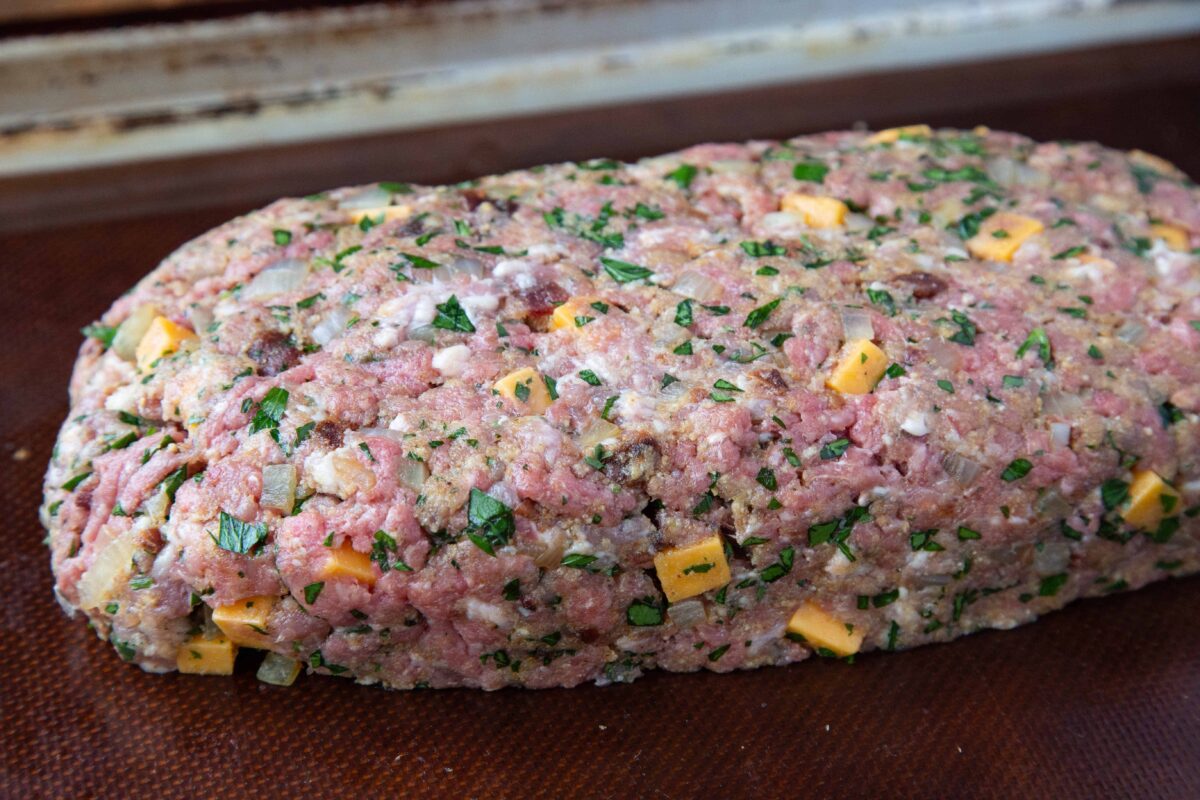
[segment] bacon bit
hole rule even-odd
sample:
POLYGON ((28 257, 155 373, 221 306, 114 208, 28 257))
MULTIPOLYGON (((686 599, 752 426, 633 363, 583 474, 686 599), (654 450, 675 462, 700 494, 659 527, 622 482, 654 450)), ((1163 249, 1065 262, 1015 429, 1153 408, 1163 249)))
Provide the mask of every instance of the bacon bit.
POLYGON ((929 299, 946 290, 947 284, 941 279, 924 271, 919 271, 897 276, 897 280, 910 284, 913 297, 919 299, 929 299))
POLYGON ((766 370, 756 370, 751 372, 751 376, 766 385, 773 390, 780 392, 785 391, 790 387, 778 369, 773 368, 766 370))
POLYGON ((467 189, 460 192, 469 211, 474 211, 482 204, 489 203, 499 211, 505 214, 511 215, 520 207, 516 200, 490 197, 483 191, 479 189, 467 189))
POLYGON ((247 348, 247 356, 257 364, 259 373, 266 376, 274 376, 299 363, 300 352, 289 342, 289 338, 284 334, 278 331, 266 331, 247 348))
POLYGON ((330 420, 325 420, 318 423, 314 430, 314 435, 329 447, 333 448, 340 447, 342 443, 344 430, 343 426, 330 420))

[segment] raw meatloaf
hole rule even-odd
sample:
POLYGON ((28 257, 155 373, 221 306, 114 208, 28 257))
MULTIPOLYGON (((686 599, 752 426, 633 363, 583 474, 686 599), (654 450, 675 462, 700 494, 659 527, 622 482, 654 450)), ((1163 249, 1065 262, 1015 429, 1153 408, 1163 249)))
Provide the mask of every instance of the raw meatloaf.
POLYGON ((908 647, 1027 622, 1070 601, 1200 571, 1200 190, 1172 165, 1151 155, 1076 143, 1038 144, 1015 134, 910 127, 873 133, 841 132, 777 142, 705 145, 630 165, 606 160, 543 167, 441 188, 384 183, 277 202, 185 244, 89 328, 71 382, 71 407, 48 472, 43 510, 62 607, 83 613, 122 657, 149 670, 228 674, 239 648, 268 651, 260 676, 288 684, 302 667, 393 687, 542 687, 630 681, 649 668, 721 671, 908 647))

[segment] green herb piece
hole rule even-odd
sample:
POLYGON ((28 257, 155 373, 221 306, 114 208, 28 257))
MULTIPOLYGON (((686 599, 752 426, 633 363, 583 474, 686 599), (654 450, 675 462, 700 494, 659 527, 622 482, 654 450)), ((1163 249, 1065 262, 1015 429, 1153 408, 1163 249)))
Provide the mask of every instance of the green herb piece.
POLYGON ((1036 351, 1044 366, 1048 368, 1052 365, 1052 351, 1050 339, 1043 328, 1033 328, 1016 352, 1016 357, 1021 358, 1032 348, 1036 347, 1036 351))
POLYGON ((276 245, 283 246, 290 244, 292 240, 292 235, 290 231, 279 229, 275 229, 273 232, 273 238, 276 245))
POLYGON ((1069 575, 1065 573, 1060 573, 1042 578, 1039 585, 1038 596, 1047 597, 1055 596, 1058 592, 1069 580, 1069 575))
POLYGON ((964 314, 956 309, 951 312, 951 319, 960 329, 950 337, 949 341, 969 346, 974 346, 977 332, 977 328, 973 321, 964 314))
POLYGON ((1101 486, 1101 497, 1104 508, 1110 511, 1123 504, 1129 498, 1129 483, 1118 479, 1108 479, 1101 486))
POLYGON ((981 538, 981 534, 978 532, 966 526, 959 526, 957 529, 957 538, 961 541, 977 540, 981 538))
POLYGON ((516 528, 511 509, 500 501, 474 487, 470 491, 468 506, 469 537, 473 543, 490 555, 495 556, 495 547, 507 545, 516 528))
POLYGON ((753 310, 748 314, 743 324, 743 327, 756 328, 763 324, 769 317, 774 310, 780 305, 782 298, 777 298, 753 310))
POLYGON ((850 440, 846 438, 840 438, 824 445, 820 451, 820 458, 823 460, 833 460, 838 458, 843 455, 850 445, 850 440))
POLYGON ((1087 251, 1085 246, 1073 246, 1052 256, 1052 260, 1063 260, 1075 257, 1087 251))
POLYGON ((586 569, 593 563, 598 560, 598 556, 581 553, 566 554, 561 561, 561 566, 578 569, 586 569))
POLYGON ((323 581, 321 582, 316 582, 306 585, 303 589, 305 600, 308 605, 314 604, 320 595, 325 585, 323 581))
POLYGON ((277 429, 284 415, 289 397, 289 392, 281 387, 272 387, 264 396, 254 417, 251 422, 250 433, 256 433, 263 430, 272 429, 277 429))
POLYGON ((452 294, 448 300, 436 306, 437 313, 432 323, 435 328, 468 333, 472 333, 476 331, 466 312, 460 304, 456 296, 452 294))
POLYGON ((787 248, 783 246, 775 244, 769 241, 742 241, 740 244, 741 249, 749 256, 758 258, 776 256, 785 256, 787 253, 787 248))
POLYGON ((601 379, 590 369, 583 369, 577 375, 586 383, 593 386, 600 386, 602 383, 601 379))
POLYGON ((654 598, 647 597, 634 601, 627 609, 626 616, 628 623, 634 626, 655 626, 663 623, 663 610, 654 598))
POLYGON ((698 168, 692 165, 686 163, 681 165, 674 170, 664 176, 665 180, 673 181, 682 189, 688 189, 698 173, 698 168))
POLYGON ((1033 466, 1031 462, 1024 458, 1017 458, 1010 462, 1001 474, 1001 478, 1007 482, 1013 482, 1026 476, 1031 470, 1033 466))
POLYGON ((933 539, 939 531, 936 529, 927 529, 914 532, 910 534, 910 546, 913 551, 920 551, 935 552, 942 551, 945 549, 933 539))
POLYGON ((895 316, 898 312, 892 295, 887 290, 877 290, 868 288, 866 292, 869 300, 872 304, 881 306, 889 316, 895 316))
POLYGON ((773 470, 768 467, 762 467, 758 472, 756 478, 757 482, 769 491, 775 492, 778 487, 778 484, 776 476, 773 470))
POLYGON ((692 305, 691 299, 682 301, 677 305, 674 323, 683 327, 687 327, 693 324, 694 319, 692 305))
POLYGON ((251 523, 240 520, 221 510, 219 517, 219 532, 216 541, 218 547, 228 551, 240 554, 246 554, 266 540, 267 532, 267 527, 265 523, 251 523))
POLYGON ((647 268, 615 259, 605 257, 601 257, 600 260, 607 274, 615 281, 622 284, 651 277, 654 273, 647 268))
POLYGON ((84 327, 81 331, 84 336, 95 340, 101 343, 103 347, 107 349, 111 347, 118 328, 114 326, 108 326, 97 323, 93 323, 84 327))
POLYGON ((793 168, 793 176, 794 180, 818 183, 823 183, 826 176, 829 171, 829 167, 824 162, 813 159, 797 162, 793 168))
POLYGON ((871 599, 872 605, 876 608, 881 608, 891 604, 897 600, 899 596, 899 589, 897 588, 874 595, 871 599))

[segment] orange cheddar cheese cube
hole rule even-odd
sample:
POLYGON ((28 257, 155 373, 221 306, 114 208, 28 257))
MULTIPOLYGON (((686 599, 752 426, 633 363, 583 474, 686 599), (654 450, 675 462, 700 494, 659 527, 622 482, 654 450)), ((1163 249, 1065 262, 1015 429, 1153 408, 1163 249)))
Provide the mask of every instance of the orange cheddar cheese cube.
POLYGON ((866 140, 868 144, 880 144, 895 143, 903 137, 915 138, 932 136, 933 132, 929 125, 923 124, 918 124, 881 130, 870 137, 866 140))
POLYGON ((732 577, 726 557, 723 544, 719 535, 713 535, 693 545, 666 550, 655 554, 654 561, 656 572, 668 601, 672 603, 695 596, 728 583, 732 577))
POLYGON ((805 602, 792 614, 787 627, 789 633, 800 635, 815 648, 823 648, 843 657, 857 653, 862 646, 863 636, 861 631, 853 630, 811 602, 805 602))
POLYGON ((848 343, 844 354, 826 382, 828 387, 844 394, 860 395, 870 393, 887 369, 888 359, 884 351, 868 339, 863 339, 848 343))
POLYGON ((803 219, 804 224, 812 228, 832 228, 842 226, 848 210, 846 204, 835 198, 797 193, 787 193, 781 201, 781 210, 803 219))
POLYGON ((981 223, 978 233, 968 240, 966 244, 970 253, 977 258, 995 261, 1010 262, 1015 252, 1027 239, 1044 230, 1044 225, 1038 219, 1010 212, 999 212, 989 217, 981 223))
POLYGON ((1179 513, 1181 504, 1180 494, 1151 469, 1135 470, 1129 489, 1129 497, 1127 503, 1120 512, 1125 522, 1138 529, 1152 531, 1156 529, 1164 518, 1173 516, 1179 513))
POLYGON ((412 208, 406 204, 396 206, 385 206, 357 209, 350 211, 350 221, 355 224, 361 224, 366 218, 371 225, 379 225, 397 219, 402 219, 411 216, 412 208))
POLYGON ((1150 225, 1153 236, 1164 241, 1170 249, 1182 252, 1188 250, 1190 244, 1188 231, 1181 226, 1163 223, 1150 225))
POLYGON ((552 401, 543 376, 530 366, 516 370, 497 381, 492 388, 495 393, 511 401, 525 411, 526 415, 540 414, 548 408, 552 401))
POLYGON ((177 652, 177 668, 180 673, 207 675, 232 675, 237 651, 237 646, 226 637, 205 638, 203 634, 196 634, 188 639, 177 652))
POLYGON ((354 550, 348 540, 338 548, 331 550, 320 574, 323 579, 347 577, 372 587, 377 579, 374 567, 368 555, 354 550))
POLYGON ((197 339, 196 335, 189 329, 176 323, 164 316, 159 315, 154 318, 136 347, 136 358, 138 369, 144 371, 148 369, 161 357, 176 352, 186 343, 197 339))
POLYGON ((587 319, 595 319, 601 315, 600 311, 591 307, 591 303, 596 302, 594 297, 582 297, 580 298, 573 298, 556 307, 552 313, 549 326, 550 330, 558 330, 563 329, 574 330, 583 326, 579 323, 587 324, 587 319))
POLYGON ((241 599, 231 604, 215 608, 212 613, 212 620, 235 645, 264 649, 272 642, 267 630, 268 619, 277 599, 272 596, 255 596, 241 599))

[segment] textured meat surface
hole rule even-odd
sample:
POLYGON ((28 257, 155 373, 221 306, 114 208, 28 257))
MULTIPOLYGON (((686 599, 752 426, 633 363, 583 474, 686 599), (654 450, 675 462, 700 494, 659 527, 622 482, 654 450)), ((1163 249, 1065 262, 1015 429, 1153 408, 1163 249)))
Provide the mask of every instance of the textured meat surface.
POLYGON ((1200 570, 1200 191, 1167 163, 1090 144, 1043 143, 980 129, 878 139, 857 131, 746 145, 707 145, 630 165, 606 161, 551 166, 438 189, 385 183, 275 203, 186 244, 111 308, 82 348, 71 384, 72 406, 47 475, 44 509, 60 603, 86 614, 123 657, 150 669, 172 669, 186 637, 211 628, 211 610, 250 596, 276 597, 261 644, 316 669, 392 686, 549 686, 630 680, 647 668, 727 670, 803 660, 815 647, 784 632, 793 610, 810 601, 863 637, 863 649, 912 647, 989 627, 1013 627, 1070 601, 1200 570), (653 557, 720 535, 731 572, 729 583, 670 606, 653 557), (99 340, 145 305, 199 334, 196 342, 140 368, 99 340), (868 333, 891 365, 871 393, 844 395, 826 385, 849 340, 868 333), (1162 524, 1142 531, 1124 523, 1121 504, 1135 473, 1148 469, 1170 482, 1180 497, 1162 524), (967 242, 1006 212, 1042 223, 1005 261, 981 257, 967 242), (792 193, 841 199, 850 213, 829 228, 781 207, 792 193), (264 504, 264 467, 294 466, 297 502, 289 513, 264 504), (372 580, 325 573, 332 552, 347 547, 372 557, 372 580), (499 379, 527 366, 546 378, 546 409, 535 407, 544 386, 509 395, 493 389, 499 379), (222 530, 240 521, 256 534, 251 547, 231 547, 222 530))

